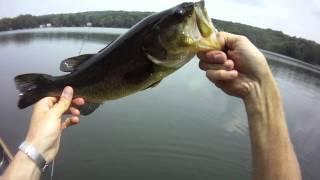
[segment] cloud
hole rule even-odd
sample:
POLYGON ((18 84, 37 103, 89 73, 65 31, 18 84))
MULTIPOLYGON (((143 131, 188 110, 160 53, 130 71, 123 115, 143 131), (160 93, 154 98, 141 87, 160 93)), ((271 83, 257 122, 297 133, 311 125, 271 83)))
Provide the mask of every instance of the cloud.
POLYGON ((320 29, 320 24, 318 23, 320 14, 320 0, 305 1, 295 0, 266 0, 257 2, 257 0, 249 1, 251 0, 226 0, 224 1, 207 1, 210 15, 218 19, 227 20, 264 28, 269 28, 282 31, 292 36, 302 37, 320 42, 320 35, 317 29, 320 29))
POLYGON ((260 7, 264 5, 264 0, 228 0, 231 1, 234 3, 240 4, 244 4, 246 5, 260 7))
POLYGON ((312 0, 312 4, 311 2, 312 6, 312 9, 316 16, 320 17, 320 0, 312 0))

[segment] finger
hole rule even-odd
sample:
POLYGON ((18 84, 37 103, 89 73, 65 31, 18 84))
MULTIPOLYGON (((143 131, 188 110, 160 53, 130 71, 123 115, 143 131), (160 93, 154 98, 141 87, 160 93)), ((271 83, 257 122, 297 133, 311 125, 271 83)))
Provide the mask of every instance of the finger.
POLYGON ((233 70, 234 68, 234 61, 232 60, 228 60, 223 64, 225 65, 223 65, 226 70, 233 70))
POLYGON ((85 104, 85 102, 84 98, 76 98, 72 100, 72 104, 75 104, 76 106, 80 106, 85 104))
POLYGON ((34 106, 34 112, 39 110, 43 111, 47 111, 52 108, 55 103, 57 102, 57 98, 55 97, 46 97, 44 98, 43 98, 37 102, 34 106))
POLYGON ((214 82, 214 83, 217 88, 222 88, 227 86, 228 84, 227 83, 229 82, 223 81, 218 81, 220 80, 214 82))
POLYGON ((62 123, 61 128, 62 126, 62 130, 69 127, 73 125, 79 124, 80 122, 79 117, 75 116, 73 116, 68 118, 62 123))
POLYGON ((230 71, 224 70, 209 70, 206 72, 206 76, 209 77, 207 78, 213 82, 229 80, 235 79, 238 75, 238 72, 235 70, 230 71))
POLYGON ((56 97, 45 97, 43 98, 36 103, 35 105, 40 104, 41 104, 41 106, 45 104, 51 106, 53 106, 54 103, 56 103, 57 99, 56 97))
POLYGON ((80 114, 80 110, 76 107, 70 106, 72 107, 68 107, 70 108, 65 112, 62 114, 66 115, 71 114, 72 115, 79 116, 80 114))
POLYGON ((80 112, 77 108, 71 107, 69 108, 72 115, 75 116, 79 116, 80 114, 80 112))
POLYGON ((199 68, 205 71, 210 70, 232 70, 234 68, 234 64, 232 60, 228 60, 223 64, 209 64, 202 61, 199 62, 199 68))
POLYGON ((202 53, 198 53, 198 56, 201 61, 212 64, 224 64, 227 59, 227 57, 225 53, 221 51, 208 51, 210 52, 202 53))
POLYGON ((206 52, 201 51, 197 53, 197 56, 200 60, 204 58, 206 52))
POLYGON ((66 111, 67 111, 71 103, 73 94, 73 89, 71 87, 67 86, 68 87, 65 87, 62 93, 58 102, 54 105, 53 110, 54 111, 60 116, 61 115, 66 111))
POLYGON ((219 38, 217 38, 221 40, 220 44, 221 42, 222 47, 224 47, 228 49, 233 50, 235 49, 234 45, 243 38, 245 37, 243 36, 242 36, 226 32, 219 32, 218 34, 219 38))
POLYGON ((239 52, 232 50, 228 50, 227 53, 228 58, 231 59, 236 62, 237 61, 240 59, 241 59, 241 54, 240 56, 239 52))
POLYGON ((81 112, 79 111, 78 107, 83 105, 85 104, 85 100, 82 98, 76 98, 72 100, 72 104, 66 112, 64 112, 65 116, 67 114, 80 115, 80 113, 79 114, 76 112, 81 112))
POLYGON ((50 104, 50 105, 54 105, 57 101, 57 98, 55 97, 46 97, 42 99, 46 100, 44 101, 48 101, 46 102, 50 104))
POLYGON ((223 64, 209 64, 202 61, 200 61, 199 64, 199 68, 205 71, 210 70, 216 70, 225 69, 223 64))

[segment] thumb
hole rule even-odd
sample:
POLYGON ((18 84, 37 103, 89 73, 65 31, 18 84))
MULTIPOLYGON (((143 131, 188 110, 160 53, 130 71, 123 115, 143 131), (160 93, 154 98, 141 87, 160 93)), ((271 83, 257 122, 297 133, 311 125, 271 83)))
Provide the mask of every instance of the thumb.
POLYGON ((228 49, 233 50, 236 48, 234 46, 236 42, 240 40, 243 36, 238 35, 226 32, 219 32, 218 34, 218 38, 223 48, 224 47, 228 49))
POLYGON ((68 87, 65 87, 60 97, 59 101, 55 104, 53 108, 52 108, 54 112, 55 112, 60 116, 66 111, 67 111, 71 103, 73 95, 73 90, 70 86, 66 86, 68 87))

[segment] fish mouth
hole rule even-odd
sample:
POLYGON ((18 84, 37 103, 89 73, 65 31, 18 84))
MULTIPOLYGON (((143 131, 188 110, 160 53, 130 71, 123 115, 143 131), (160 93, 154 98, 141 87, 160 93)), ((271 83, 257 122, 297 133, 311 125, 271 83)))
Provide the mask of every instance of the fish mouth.
POLYGON ((201 38, 197 43, 197 51, 217 50, 221 49, 221 46, 217 39, 217 35, 218 31, 217 30, 214 26, 212 22, 210 17, 209 17, 206 9, 204 0, 197 2, 194 3, 194 6, 196 23, 198 30, 202 37, 201 38))

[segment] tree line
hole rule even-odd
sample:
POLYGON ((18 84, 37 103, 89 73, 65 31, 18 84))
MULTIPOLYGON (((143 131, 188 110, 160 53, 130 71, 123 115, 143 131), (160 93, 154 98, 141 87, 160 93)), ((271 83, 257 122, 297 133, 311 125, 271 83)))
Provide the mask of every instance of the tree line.
MULTIPOLYGON (((95 27, 116 27, 129 28, 145 17, 151 14, 151 12, 139 12, 117 11, 96 11, 92 12, 88 12, 67 14, 58 14, 38 16, 27 15, 23 15, 13 18, 4 18, 0 20, 0 31, 4 31, 29 28, 37 28, 41 25, 50 24, 55 27, 78 27, 85 26, 90 22, 95 27)), ((269 29, 264 29, 237 23, 213 19, 213 22, 219 31, 220 30, 247 36, 256 46, 260 48, 282 54, 316 65, 320 65, 320 45, 315 42, 301 38, 293 37, 287 35, 280 31, 276 31, 269 29)))
POLYGON ((26 15, 21 15, 17 17, 13 18, 4 18, 0 20, 0 31, 4 31, 20 29, 32 28, 36 28, 42 25, 50 24, 54 27, 77 27, 86 26, 89 22, 95 27, 118 27, 129 28, 142 19, 147 16, 151 14, 151 12, 138 12, 116 11, 95 11, 93 12, 89 12, 66 14, 58 14, 38 16, 33 16, 28 14, 26 15))
POLYGON ((213 20, 213 22, 218 29, 224 31, 237 34, 243 35, 249 38, 257 47, 274 52, 295 58, 314 65, 320 65, 320 45, 313 41, 307 40, 306 39, 289 36, 280 31, 277 31, 269 29, 264 29, 246 25, 238 23, 226 22, 228 21, 213 20))

